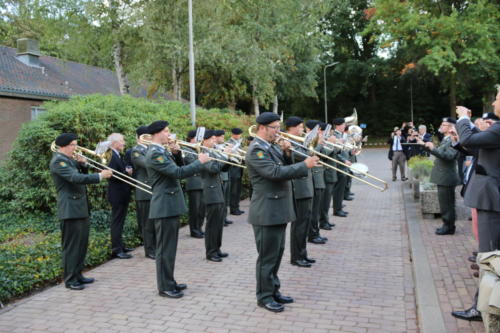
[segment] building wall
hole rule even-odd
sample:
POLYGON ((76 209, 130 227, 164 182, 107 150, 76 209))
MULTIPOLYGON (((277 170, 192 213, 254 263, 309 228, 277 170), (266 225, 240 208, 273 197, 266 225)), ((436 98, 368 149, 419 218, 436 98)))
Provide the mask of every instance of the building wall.
POLYGON ((22 99, 17 98, 5 97, 0 96, 0 161, 3 161, 6 157, 6 153, 10 151, 13 143, 23 123, 31 120, 31 107, 41 105, 43 101, 22 99))

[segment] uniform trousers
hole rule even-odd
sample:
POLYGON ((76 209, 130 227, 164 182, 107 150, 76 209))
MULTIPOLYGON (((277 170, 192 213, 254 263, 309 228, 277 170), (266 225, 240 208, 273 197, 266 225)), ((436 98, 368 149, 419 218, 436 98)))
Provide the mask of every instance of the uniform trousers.
POLYGON ((189 210, 188 221, 191 235, 197 232, 202 232, 202 228, 205 216, 205 207, 203 201, 203 190, 191 190, 187 191, 188 195, 188 200, 189 210))
POLYGON ((438 195, 438 199, 440 207, 441 218, 442 218, 444 224, 450 227, 455 227, 456 214, 455 211, 455 186, 447 186, 437 185, 438 195))
POLYGON ((240 205, 239 207, 241 194, 242 184, 242 178, 231 177, 230 180, 230 211, 233 212, 240 210, 240 205))
POLYGON ((313 198, 307 198, 305 199, 297 199, 293 202, 295 203, 296 220, 292 222, 290 232, 290 245, 291 261, 304 260, 307 256, 307 239, 309 230, 312 211, 313 198))
MULTIPOLYGON (((314 194, 312 206, 312 211, 309 230, 308 235, 309 240, 311 240, 319 236, 320 236, 319 225, 320 218, 324 191, 324 189, 315 189, 314 194)), ((325 225, 325 223, 321 225, 325 225)))
POLYGON ((344 198, 344 194, 347 180, 347 176, 339 172, 337 176, 339 178, 338 179, 334 186, 333 191, 333 206, 334 212, 336 212, 342 210, 342 202, 344 198))
POLYGON ((224 201, 223 216, 223 221, 224 223, 227 219, 228 212, 228 208, 230 204, 230 198, 231 194, 230 189, 230 181, 222 181, 222 186, 224 197, 224 201))
POLYGON ((82 277, 81 272, 83 269, 88 246, 90 224, 88 218, 82 219, 69 219, 61 221, 62 249, 62 260, 64 281, 66 285, 77 283, 82 277))
POLYGON ((220 203, 216 203, 214 204, 209 204, 205 206, 206 212, 205 242, 206 252, 206 257, 209 258, 217 255, 220 251, 222 241, 223 227, 224 223, 223 214, 223 210, 226 204, 220 203))
POLYGON ((260 225, 252 225, 254 233, 258 255, 256 266, 256 294, 258 302, 264 304, 273 301, 273 296, 279 296, 280 282, 278 272, 284 251, 286 235, 286 224, 281 224, 277 225, 264 226, 260 225))
POLYGON ((325 183, 325 187, 322 198, 320 211, 319 222, 320 226, 324 226, 328 224, 329 222, 329 218, 328 213, 330 209, 330 205, 332 201, 333 194, 333 190, 336 183, 325 183))
POLYGON ((153 219, 156 233, 156 262, 157 284, 159 291, 171 291, 175 290, 176 284, 174 277, 174 273, 179 231, 179 216, 174 217, 153 219))
POLYGON ((128 201, 127 203, 112 204, 111 221, 111 227, 110 225, 111 233, 111 238, 112 252, 115 254, 123 252, 125 245, 124 245, 122 236, 125 220, 127 213, 128 205, 128 201))
POLYGON ((150 256, 155 256, 155 248, 156 244, 155 235, 155 229, 154 224, 149 218, 150 200, 141 200, 136 202, 136 212, 139 229, 143 238, 145 254, 147 256, 152 255, 150 256))

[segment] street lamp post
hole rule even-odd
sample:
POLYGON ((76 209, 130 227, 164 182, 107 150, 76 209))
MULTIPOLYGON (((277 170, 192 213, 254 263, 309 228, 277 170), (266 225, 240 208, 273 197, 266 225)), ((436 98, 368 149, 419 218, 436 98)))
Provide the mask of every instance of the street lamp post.
POLYGON ((194 58, 193 35, 193 29, 192 6, 192 0, 188 0, 188 8, 189 42, 189 73, 190 95, 190 107, 192 126, 196 126, 196 112, 195 91, 195 81, 194 58))
POLYGON ((340 62, 334 62, 324 66, 324 107, 325 119, 325 123, 329 122, 328 121, 327 108, 327 95, 326 76, 326 69, 339 63, 340 62))

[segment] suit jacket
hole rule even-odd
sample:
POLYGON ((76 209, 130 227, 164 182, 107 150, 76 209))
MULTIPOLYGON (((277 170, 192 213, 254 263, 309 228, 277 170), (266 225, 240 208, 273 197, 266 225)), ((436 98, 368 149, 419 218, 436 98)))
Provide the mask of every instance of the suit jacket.
MULTIPOLYGON (((234 166, 230 166, 229 171, 229 177, 232 178, 242 178, 243 174, 243 168, 238 167, 234 166)), ((234 145, 238 143, 236 139, 230 138, 228 141, 228 143, 230 143, 234 145)))
MULTIPOLYGON (((306 199, 314 197, 314 190, 312 174, 312 170, 308 169, 307 175, 303 177, 292 179, 292 184, 294 196, 294 199, 306 199)), ((296 163, 301 162, 307 157, 305 155, 299 154, 295 152, 291 152, 292 163, 296 163)), ((307 155, 307 151, 300 147, 293 147, 297 150, 302 152, 307 155)))
MULTIPOLYGON (((203 189, 203 184, 201 176, 201 173, 197 172, 192 176, 187 178, 186 181, 186 191, 201 190, 203 189)), ((187 153, 186 153, 184 157, 184 165, 188 165, 196 161, 197 161, 197 156, 193 154, 187 153)), ((190 151, 196 154, 195 150, 185 146, 184 150, 190 151)))
MULTIPOLYGON (((201 173, 203 188, 203 199, 205 204, 216 204, 225 202, 224 197, 221 174, 223 172, 229 168, 229 164, 224 164, 224 163, 213 160, 202 165, 201 169, 201 173)), ((217 158, 220 158, 220 156, 216 155, 211 152, 210 156, 217 158)))
MULTIPOLYGON (((147 173, 145 157, 146 156, 147 148, 146 146, 140 145, 138 144, 131 149, 130 155, 131 161, 134 171, 133 175, 135 179, 151 186, 147 173)), ((135 197, 136 201, 147 201, 151 200, 151 195, 148 193, 136 188, 135 193, 135 197)))
MULTIPOLYGON (((395 140, 396 136, 393 137, 388 139, 387 143, 391 146, 390 147, 388 155, 389 160, 392 160, 393 154, 394 154, 393 147, 395 140)), ((409 150, 409 146, 405 145, 402 145, 403 153, 405 154, 406 158, 408 158, 409 150)), ((406 143, 407 141, 405 137, 401 135, 400 139, 400 143, 406 143)))
POLYGON ((179 216, 187 212, 186 206, 182 189, 180 183, 180 179, 189 177, 201 171, 201 163, 197 160, 186 166, 177 166, 183 162, 158 145, 153 144, 148 147, 146 155, 146 165, 148 176, 151 182, 153 195, 151 201, 149 215, 149 219, 155 219, 179 216))
MULTIPOLYGON (((130 200, 131 190, 131 186, 124 182, 114 177, 113 177, 108 180, 107 197, 108 201, 113 205, 123 204, 127 204, 130 200)), ((124 174, 128 174, 126 171, 126 164, 118 154, 114 151, 112 151, 112 156, 110 161, 108 165, 112 169, 124 174)))
POLYGON ((245 159, 250 181, 253 188, 253 192, 250 205, 248 221, 250 224, 267 226, 274 225, 285 224, 296 219, 293 201, 291 184, 290 179, 308 176, 308 170, 304 162, 291 164, 291 160, 282 154, 280 147, 274 144, 269 144, 256 136, 248 148, 245 159))
POLYGON ((455 186, 460 184, 460 180, 458 175, 457 162, 458 151, 453 148, 451 138, 445 137, 439 146, 428 152, 436 157, 429 181, 437 185, 448 186, 455 186))
POLYGON ((62 220, 69 219, 77 219, 90 217, 85 184, 90 184, 99 183, 100 179, 99 174, 82 174, 78 167, 78 163, 74 160, 61 153, 54 153, 49 166, 50 170, 57 192, 57 206, 58 218, 62 220))
POLYGON ((474 174, 472 174, 469 185, 464 197, 464 201, 467 206, 483 210, 500 212, 500 122, 494 123, 490 128, 485 131, 474 133, 467 119, 462 119, 457 122, 457 129, 460 139, 460 144, 468 149, 479 148, 476 168, 474 174))

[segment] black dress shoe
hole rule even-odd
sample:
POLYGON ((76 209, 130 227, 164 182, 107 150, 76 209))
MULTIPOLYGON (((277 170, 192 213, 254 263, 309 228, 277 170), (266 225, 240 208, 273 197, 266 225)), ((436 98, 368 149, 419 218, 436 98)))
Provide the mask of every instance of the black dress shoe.
POLYGON ((346 197, 343 199, 346 201, 352 201, 354 198, 350 196, 346 197))
POLYGON ((128 254, 124 252, 119 252, 121 253, 116 253, 112 254, 113 259, 114 258, 123 259, 128 259, 132 258, 132 255, 128 254))
POLYGON ((130 252, 131 252, 135 249, 131 248, 124 247, 123 250, 123 252, 127 253, 130 252))
POLYGON ((394 177, 393 176, 392 181, 396 181, 397 179, 398 178, 394 177))
POLYGON ((476 263, 476 261, 477 257, 475 256, 470 256, 469 258, 468 256, 468 261, 473 262, 471 263, 476 263))
POLYGON ((334 212, 335 217, 336 216, 343 217, 347 217, 347 213, 343 211, 337 211, 339 212, 334 212))
POLYGON ((311 263, 310 263, 305 260, 294 260, 296 261, 292 261, 291 264, 299 267, 310 267, 312 266, 311 263))
POLYGON ((208 261, 217 262, 222 262, 222 258, 216 255, 212 255, 214 256, 208 257, 207 258, 208 261))
POLYGON ((244 214, 246 212, 238 209, 238 211, 240 214, 244 214))
POLYGON ((349 196, 353 196, 356 194, 352 192, 349 192, 348 194, 349 196))
POLYGON ((282 304, 286 304, 293 303, 294 301, 294 299, 292 297, 280 295, 277 295, 273 297, 276 302, 282 304))
POLYGON ((328 223, 329 226, 333 228, 334 226, 335 228, 335 224, 333 223, 328 223))
POLYGON ((155 255, 150 254, 146 254, 145 257, 150 259, 155 260, 156 259, 155 255))
POLYGON ((443 225, 441 228, 437 228, 435 232, 436 235, 453 235, 455 232, 455 227, 451 227, 447 225, 443 225))
POLYGON ((267 310, 273 312, 281 312, 284 310, 284 306, 282 304, 278 303, 275 301, 270 301, 272 302, 264 303, 266 304, 258 302, 258 306, 262 307, 267 310))
POLYGON ((217 255, 218 257, 223 258, 228 257, 229 254, 224 252, 218 252, 217 255))
POLYGON ((233 211, 229 213, 232 215, 241 215, 244 213, 240 211, 233 211))
POLYGON ((407 179, 409 178, 404 177, 400 180, 405 181, 409 180, 407 179))
POLYGON ((78 283, 85 284, 90 284, 94 282, 96 280, 93 278, 87 278, 82 276, 78 281, 80 282, 78 283))
POLYGON ((480 312, 477 310, 475 306, 463 311, 453 311, 452 314, 455 318, 471 321, 482 321, 482 317, 480 312))
POLYGON ((318 236, 319 237, 316 237, 312 239, 309 240, 310 243, 317 244, 325 244, 325 242, 322 238, 318 236))
POLYGON ((160 290, 159 295, 163 297, 174 298, 180 298, 184 296, 183 292, 181 291, 175 290, 171 290, 173 291, 161 291, 160 290))
POLYGON ((319 238, 321 238, 324 242, 328 241, 328 238, 326 237, 319 236, 319 238))
POLYGON ((190 234, 191 237, 196 238, 204 238, 203 233, 201 231, 193 230, 190 234))
POLYGON ((233 221, 229 220, 226 220, 225 223, 228 224, 233 224, 233 221))
POLYGON ((306 257, 305 260, 306 261, 312 264, 313 263, 317 262, 316 261, 315 259, 309 258, 306 257))
POLYGON ((321 225, 319 228, 323 230, 332 230, 331 226, 328 224, 324 224, 326 225, 321 225))
POLYGON ((177 291, 181 291, 187 289, 187 285, 182 283, 180 284, 176 284, 175 288, 177 291))
POLYGON ((76 282, 75 283, 67 284, 66 287, 67 288, 71 290, 83 290, 85 287, 82 283, 76 282))

